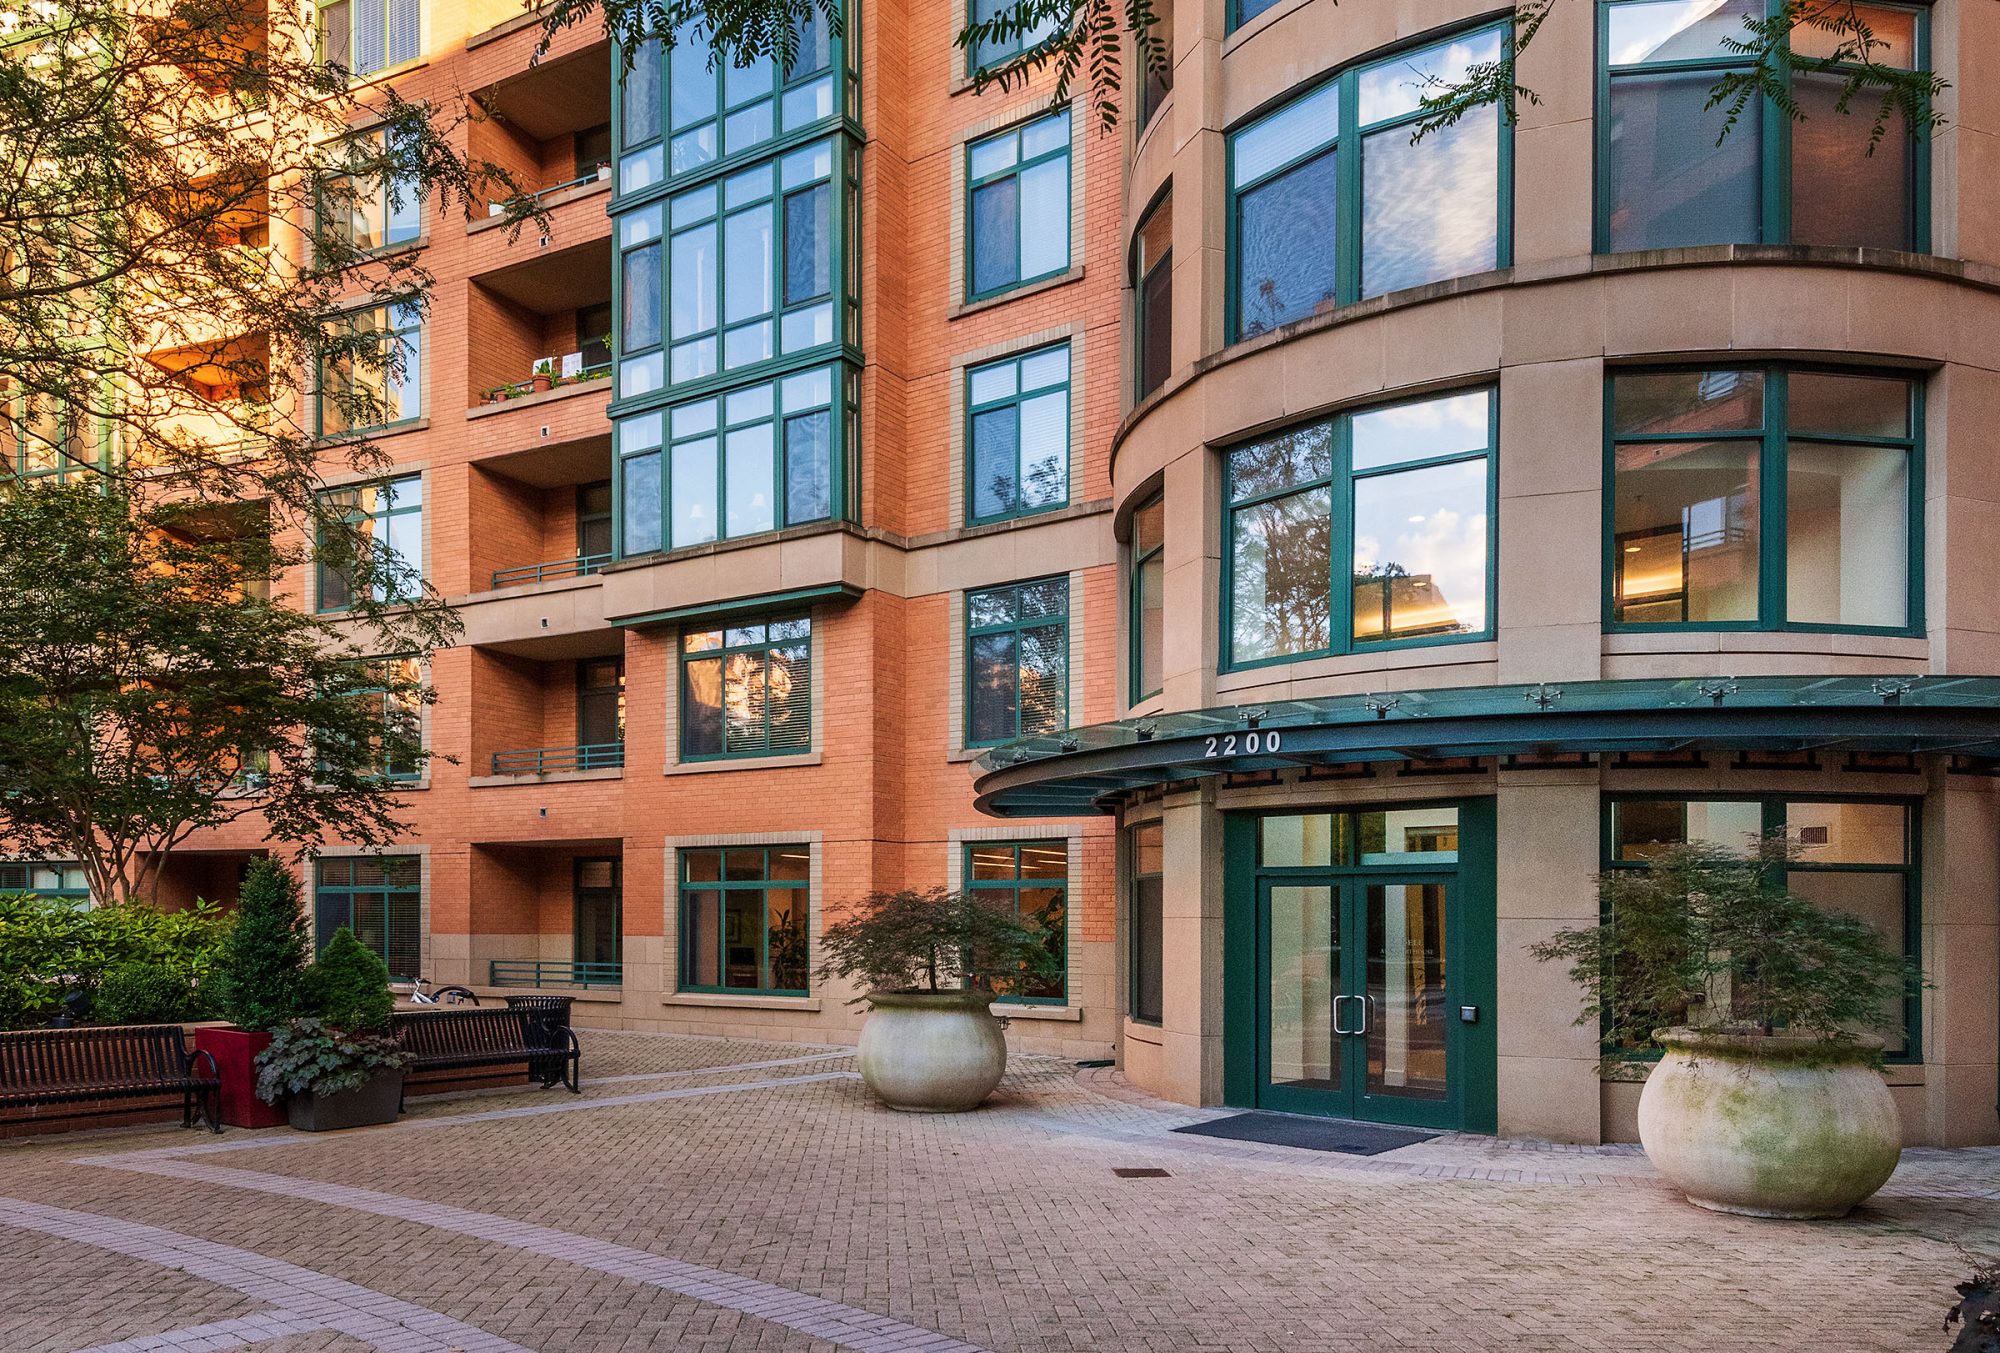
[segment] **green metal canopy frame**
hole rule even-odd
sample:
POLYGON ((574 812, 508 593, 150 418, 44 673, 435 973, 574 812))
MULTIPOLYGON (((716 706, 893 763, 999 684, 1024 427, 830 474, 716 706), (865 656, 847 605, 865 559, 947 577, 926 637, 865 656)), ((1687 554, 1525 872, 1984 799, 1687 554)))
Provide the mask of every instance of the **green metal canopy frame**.
POLYGON ((2000 758, 2000 677, 1844 676, 1566 682, 1334 696, 1161 714, 1027 738, 992 749, 977 759, 977 806, 1000 817, 1070 816, 1113 809, 1117 798, 1132 790, 1224 774, 1373 761, 1421 762, 1453 758, 1685 750, 1840 751, 2000 758))

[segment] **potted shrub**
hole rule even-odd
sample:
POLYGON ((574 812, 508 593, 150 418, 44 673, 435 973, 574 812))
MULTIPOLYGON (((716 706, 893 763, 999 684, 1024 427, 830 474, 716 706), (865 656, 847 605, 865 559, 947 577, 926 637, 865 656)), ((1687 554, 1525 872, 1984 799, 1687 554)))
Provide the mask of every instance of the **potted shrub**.
POLYGON ((347 927, 341 927, 305 976, 305 1005, 313 1014, 292 1020, 274 1032, 271 1044, 257 1058, 257 1097, 270 1104, 284 1097, 288 1121, 295 1129, 318 1131, 391 1122, 398 1114, 404 1072, 413 1060, 388 1031, 393 1008, 386 966, 381 958, 361 944, 347 927))
POLYGON ((295 874, 273 860, 259 859, 249 865, 239 899, 236 922, 223 943, 215 980, 220 1011, 231 1027, 197 1029, 194 1044, 214 1057, 220 1080, 221 1121, 237 1127, 268 1127, 286 1122, 284 1111, 258 1098, 255 1060, 272 1042, 272 1031, 301 1013, 302 992, 310 946, 295 874))
POLYGON ((1870 1033, 1922 978, 1862 920, 1822 909, 1788 890, 1782 881, 1799 850, 1778 834, 1740 855, 1702 844, 1666 849, 1643 870, 1609 870, 1598 879, 1604 919, 1596 926, 1565 930, 1532 949, 1538 960, 1564 960, 1587 995, 1578 1023, 1601 1025, 1609 1063, 1630 1063, 1657 1049, 1660 1058, 1647 1077, 1639 1108, 1640 1141, 1653 1165, 1695 1204, 1719 1211, 1788 1218, 1838 1217, 1880 1188, 1897 1166, 1901 1140, 1900 1116, 1879 1070, 1883 1041, 1870 1033))
POLYGON ((551 389, 554 382, 554 372, 552 363, 547 358, 536 362, 532 370, 530 388, 533 393, 545 392, 551 389))
POLYGON ((821 980, 855 979, 869 988, 854 1000, 872 1006, 859 1041, 858 1066, 865 1084, 889 1108, 909 1112, 958 1112, 978 1107, 999 1083, 1007 1067, 1003 1023, 989 1009, 997 994, 1055 976, 1060 968, 1042 930, 1026 925, 1010 910, 965 894, 936 889, 870 893, 847 916, 824 929, 821 980))

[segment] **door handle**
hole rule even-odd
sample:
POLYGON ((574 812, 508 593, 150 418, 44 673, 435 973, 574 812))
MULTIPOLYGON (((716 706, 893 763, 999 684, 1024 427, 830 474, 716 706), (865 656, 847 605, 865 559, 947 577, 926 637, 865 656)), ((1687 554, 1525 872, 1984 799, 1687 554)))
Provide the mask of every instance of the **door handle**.
POLYGON ((1350 994, 1337 994, 1332 997, 1332 1007, 1333 1033, 1338 1036, 1349 1036, 1361 1030, 1347 1028, 1342 1025, 1341 1021, 1342 1001, 1359 998, 1350 994))
POLYGON ((1362 1016, 1362 1023, 1355 1033, 1365 1035, 1369 1030, 1372 1024, 1372 1012, 1374 1000, 1372 996, 1363 994, 1354 997, 1361 1002, 1362 1016))

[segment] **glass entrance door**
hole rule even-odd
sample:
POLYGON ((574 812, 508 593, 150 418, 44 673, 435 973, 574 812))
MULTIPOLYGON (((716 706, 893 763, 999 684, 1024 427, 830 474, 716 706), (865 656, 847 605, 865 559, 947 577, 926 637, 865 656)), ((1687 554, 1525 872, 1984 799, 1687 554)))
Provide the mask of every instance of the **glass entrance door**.
POLYGON ((1259 881, 1261 1024, 1258 1107, 1434 1126, 1454 1126, 1457 1112, 1456 1043, 1448 942, 1455 880, 1451 875, 1395 877, 1289 873, 1259 881))

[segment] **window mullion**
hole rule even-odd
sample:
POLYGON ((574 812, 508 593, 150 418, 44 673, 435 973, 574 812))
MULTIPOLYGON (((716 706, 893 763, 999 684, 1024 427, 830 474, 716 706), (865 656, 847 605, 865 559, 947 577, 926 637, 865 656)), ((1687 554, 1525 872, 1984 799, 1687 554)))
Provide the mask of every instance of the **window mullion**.
POLYGON ((1353 573, 1354 489, 1356 478, 1352 469, 1352 417, 1344 415, 1334 421, 1333 472, 1330 491, 1329 608, 1327 652, 1344 653, 1354 650, 1354 588, 1353 573))
POLYGON ((1785 628, 1788 622, 1788 566, 1787 455, 1786 440, 1788 424, 1787 373, 1782 369, 1768 369, 1765 384, 1765 426, 1759 469, 1761 495, 1759 528, 1762 536, 1759 550, 1761 627, 1767 630, 1785 628))
POLYGON ((1336 155, 1336 304, 1353 304, 1359 297, 1361 284, 1362 224, 1362 137, 1359 133, 1359 76, 1351 70, 1339 77, 1339 130, 1333 148, 1336 155))

